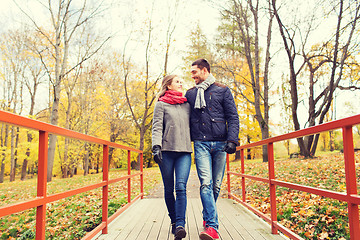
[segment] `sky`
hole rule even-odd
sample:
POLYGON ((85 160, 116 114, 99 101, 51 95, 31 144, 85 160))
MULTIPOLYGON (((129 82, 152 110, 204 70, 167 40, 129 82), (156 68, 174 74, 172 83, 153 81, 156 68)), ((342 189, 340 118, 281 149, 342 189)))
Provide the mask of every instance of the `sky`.
MULTIPOLYGON (((132 61, 144 63, 145 56, 144 52, 144 42, 139 42, 138 39, 145 26, 144 22, 147 16, 152 12, 152 18, 154 29, 154 36, 153 46, 159 45, 165 41, 164 28, 167 24, 169 16, 168 11, 171 6, 173 12, 175 1, 161 0, 104 0, 106 10, 96 23, 99 30, 104 35, 111 35, 112 37, 106 48, 113 48, 122 52, 126 41, 131 36, 137 40, 127 42, 126 54, 131 57, 132 61)), ((203 1, 181 0, 175 17, 173 14, 169 17, 174 18, 176 27, 173 37, 174 41, 170 50, 168 71, 182 76, 185 74, 181 68, 183 62, 182 58, 187 49, 188 39, 191 30, 195 28, 196 24, 199 24, 202 30, 211 38, 215 31, 218 23, 218 11, 203 1)), ((10 29, 15 29, 25 22, 32 26, 32 24, 29 20, 18 8, 14 1, 38 22, 45 25, 50 23, 48 10, 40 4, 42 2, 46 4, 48 0, 0 0, 0 33, 10 29)), ((163 67, 163 55, 153 54, 151 60, 151 64, 155 65, 155 69, 163 67)), ((38 110, 47 107, 48 103, 44 102, 37 105, 38 110)), ((99 0, 86 0, 89 2, 99 0)), ((74 3, 83 1, 75 0, 74 3)), ((193 87, 190 82, 188 87, 193 87)), ((162 46, 158 49, 164 49, 162 46)))

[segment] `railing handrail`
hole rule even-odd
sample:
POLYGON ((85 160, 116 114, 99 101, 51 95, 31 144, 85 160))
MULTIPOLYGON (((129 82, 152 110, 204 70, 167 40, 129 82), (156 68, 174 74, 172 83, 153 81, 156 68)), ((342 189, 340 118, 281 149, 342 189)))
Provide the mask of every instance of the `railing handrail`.
POLYGON ((124 150, 128 150, 139 153, 143 153, 141 150, 119 144, 112 142, 99 138, 81 133, 54 125, 36 120, 25 117, 11 113, 6 111, 0 110, 0 122, 7 123, 11 125, 22 127, 29 129, 47 132, 53 134, 61 136, 89 142, 96 143, 102 145, 108 145, 109 147, 120 148, 124 150))
POLYGON ((331 198, 348 203, 348 207, 350 238, 353 240, 360 240, 360 235, 359 212, 360 197, 357 192, 356 175, 352 127, 356 125, 360 124, 360 114, 350 117, 322 124, 285 134, 266 139, 237 147, 237 151, 240 151, 241 165, 241 173, 230 172, 229 157, 227 159, 227 181, 228 197, 234 199, 242 204, 262 218, 271 224, 272 234, 277 234, 279 230, 284 233, 292 239, 302 239, 301 237, 277 222, 276 195, 276 186, 280 186, 289 188, 331 198), (314 187, 277 180, 275 178, 274 154, 273 143, 286 140, 312 135, 331 130, 342 128, 343 136, 344 155, 346 184, 346 193, 333 191, 314 187), (246 202, 245 181, 246 178, 256 181, 264 182, 269 184, 270 198, 270 208, 271 216, 269 217, 261 212, 257 209, 246 202), (268 145, 268 178, 254 176, 245 174, 244 150, 264 145, 268 145), (240 176, 242 188, 242 200, 231 193, 230 175, 240 176))
POLYGON ((349 117, 332 121, 303 129, 280 135, 269 138, 248 144, 240 146, 237 147, 237 150, 255 147, 257 146, 261 146, 269 143, 273 143, 286 140, 291 139, 312 135, 323 132, 331 130, 339 129, 348 126, 353 126, 359 124, 360 124, 360 114, 349 117))
POLYGON ((101 231, 106 235, 108 224, 137 200, 143 197, 143 151, 130 147, 122 145, 99 138, 73 131, 50 124, 18 115, 8 112, 0 110, 0 121, 7 124, 22 127, 39 131, 39 147, 38 170, 37 197, 29 200, 0 207, 0 217, 37 207, 36 220, 36 240, 45 240, 46 204, 75 195, 98 188, 102 188, 102 223, 83 237, 83 240, 91 239, 101 231), (101 182, 59 193, 47 195, 47 173, 48 133, 61 136, 98 144, 103 146, 103 177, 101 182), (117 211, 112 216, 108 217, 108 186, 123 180, 128 180, 127 193, 127 199, 128 203, 117 211), (127 151, 127 175, 114 179, 109 179, 109 166, 108 159, 109 147, 121 149, 127 151), (140 153, 140 173, 131 174, 131 152, 140 153), (140 191, 139 195, 131 199, 131 179, 136 176, 140 176, 140 191))

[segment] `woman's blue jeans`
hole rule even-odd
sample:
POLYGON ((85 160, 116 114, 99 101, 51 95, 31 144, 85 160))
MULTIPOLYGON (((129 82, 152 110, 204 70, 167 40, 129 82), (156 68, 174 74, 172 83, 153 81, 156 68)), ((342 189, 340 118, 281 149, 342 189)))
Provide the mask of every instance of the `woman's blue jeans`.
POLYGON ((185 227, 185 218, 187 202, 186 189, 187 183, 189 176, 191 164, 191 153, 179 152, 165 151, 161 153, 163 157, 162 162, 159 166, 162 176, 164 187, 164 193, 165 201, 172 224, 176 222, 176 227, 180 226, 185 227), (174 186, 176 193, 176 200, 174 194, 174 186))
POLYGON ((195 160, 196 164, 197 171, 201 186, 200 187, 200 195, 203 207, 203 220, 206 221, 206 225, 218 230, 218 217, 216 205, 216 202, 220 192, 221 184, 223 179, 226 163, 226 152, 222 151, 226 143, 222 141, 194 141, 195 160))

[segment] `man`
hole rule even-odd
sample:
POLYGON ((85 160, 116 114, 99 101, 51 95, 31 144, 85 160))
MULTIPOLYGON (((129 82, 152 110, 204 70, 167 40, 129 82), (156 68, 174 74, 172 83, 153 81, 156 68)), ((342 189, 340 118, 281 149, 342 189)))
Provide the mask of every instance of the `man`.
POLYGON ((203 217, 205 230, 199 236, 201 240, 211 240, 219 238, 218 231, 218 217, 216 205, 217 198, 218 198, 226 164, 226 153, 230 154, 235 153, 238 144, 239 126, 239 119, 236 106, 231 92, 229 88, 223 84, 217 83, 214 77, 210 72, 210 64, 204 59, 199 59, 192 63, 191 72, 191 76, 195 80, 196 86, 188 90, 185 96, 190 104, 191 108, 190 119, 190 123, 191 139, 194 143, 195 160, 198 175, 200 182, 200 194, 203 207, 203 217))

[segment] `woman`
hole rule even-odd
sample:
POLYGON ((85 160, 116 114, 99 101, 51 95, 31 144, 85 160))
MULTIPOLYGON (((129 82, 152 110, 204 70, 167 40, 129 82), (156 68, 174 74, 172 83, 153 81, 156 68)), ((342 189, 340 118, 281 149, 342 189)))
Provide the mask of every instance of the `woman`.
POLYGON ((161 89, 158 95, 158 101, 155 106, 153 117, 152 136, 152 148, 155 162, 159 164, 164 186, 164 193, 165 201, 172 226, 172 233, 175 234, 175 240, 180 240, 186 236, 185 225, 185 217, 187 201, 186 192, 186 187, 190 171, 192 147, 191 145, 189 121, 190 106, 183 94, 183 80, 175 75, 168 75, 163 79, 161 89), (176 199, 174 195, 174 186, 175 184, 176 199))

